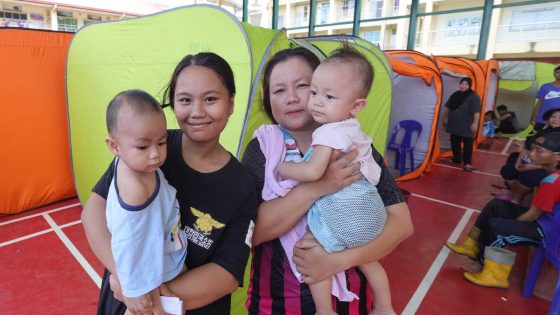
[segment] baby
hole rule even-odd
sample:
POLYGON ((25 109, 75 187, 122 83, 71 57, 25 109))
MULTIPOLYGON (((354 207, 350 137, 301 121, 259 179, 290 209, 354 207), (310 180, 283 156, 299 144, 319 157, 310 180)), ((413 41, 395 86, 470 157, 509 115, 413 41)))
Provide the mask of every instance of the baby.
POLYGON ((159 306, 159 285, 174 278, 184 270, 187 249, 186 236, 180 225, 179 205, 176 199, 176 190, 170 186, 159 168, 165 162, 167 151, 167 135, 165 115, 158 102, 148 93, 138 90, 120 92, 110 103, 107 109, 106 121, 109 134, 105 141, 109 149, 116 157, 114 164, 115 170, 107 200, 106 214, 108 227, 111 233, 111 246, 116 265, 117 275, 121 285, 128 314, 153 310, 154 313, 164 313, 159 306))

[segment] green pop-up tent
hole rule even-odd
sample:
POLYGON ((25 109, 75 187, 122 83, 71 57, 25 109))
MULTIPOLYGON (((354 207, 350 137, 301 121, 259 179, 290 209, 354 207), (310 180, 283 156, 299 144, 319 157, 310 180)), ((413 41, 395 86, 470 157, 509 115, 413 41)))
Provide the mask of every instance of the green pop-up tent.
MULTIPOLYGON (((105 125, 105 111, 109 101, 120 91, 137 88, 145 90, 160 100, 176 64, 186 55, 206 51, 215 52, 228 61, 234 72, 237 91, 234 111, 219 141, 232 153, 238 152, 244 124, 248 119, 248 103, 260 108, 260 93, 258 89, 259 74, 267 58, 264 56, 291 45, 284 31, 263 29, 239 22, 235 16, 214 6, 195 5, 175 9, 135 19, 94 24, 85 27, 78 32, 71 43, 68 54, 66 79, 73 173, 78 194, 83 204, 87 200, 94 185, 106 169, 113 157, 104 144, 107 133, 105 125)), ((247 287, 237 291, 232 298, 232 314, 243 314, 247 287)), ((171 111, 166 111, 168 128, 177 128, 177 124, 171 111)), ((246 272, 245 286, 249 283, 246 272)))
MULTIPOLYGON (((516 136, 525 137, 532 129, 532 125, 530 125, 530 119, 535 103, 536 96, 539 88, 544 84, 554 80, 553 71, 557 65, 543 62, 527 61, 499 61, 499 86, 496 104, 499 105, 504 104, 510 110, 515 112, 518 120, 520 131, 516 136)), ((513 136, 516 134, 512 134, 507 136, 513 136)))

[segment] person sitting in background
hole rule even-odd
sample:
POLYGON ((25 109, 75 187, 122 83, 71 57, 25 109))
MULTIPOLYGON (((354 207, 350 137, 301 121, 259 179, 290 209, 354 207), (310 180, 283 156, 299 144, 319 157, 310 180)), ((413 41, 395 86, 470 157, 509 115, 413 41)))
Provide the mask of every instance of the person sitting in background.
POLYGON ((553 227, 552 220, 560 210, 560 170, 558 170, 560 159, 560 132, 556 131, 535 138, 531 146, 530 157, 534 164, 541 166, 548 174, 541 182, 532 201, 531 206, 527 207, 503 201, 495 198, 485 206, 472 227, 466 239, 461 243, 446 242, 446 246, 453 252, 476 260, 480 263, 475 266, 464 266, 469 270, 463 274, 466 279, 475 284, 489 287, 506 288, 510 285, 508 279, 515 260, 516 253, 506 249, 505 245, 536 245, 549 235, 553 227))
POLYGON ((516 115, 516 113, 512 111, 508 111, 507 105, 501 105, 497 106, 497 110, 499 115, 498 119, 499 123, 498 127, 495 131, 498 136, 501 136, 502 133, 510 134, 514 134, 518 132, 518 121, 516 115))
POLYGON ((484 116, 484 120, 482 132, 482 137, 483 135, 484 139, 478 146, 480 148, 489 149, 491 145, 492 141, 492 140, 495 136, 495 124, 497 120, 497 118, 494 112, 495 111, 487 111, 484 116))
POLYGON ((514 152, 510 154, 505 165, 501 168, 500 173, 504 179, 506 185, 508 189, 502 189, 494 193, 497 198, 509 201, 519 202, 523 202, 523 198, 531 192, 534 188, 538 186, 543 178, 548 174, 543 168, 535 164, 529 159, 529 152, 531 147, 532 141, 538 137, 550 132, 556 131, 560 131, 560 108, 556 108, 548 111, 543 116, 547 123, 542 131, 530 135, 526 138, 523 149, 519 152, 514 152))

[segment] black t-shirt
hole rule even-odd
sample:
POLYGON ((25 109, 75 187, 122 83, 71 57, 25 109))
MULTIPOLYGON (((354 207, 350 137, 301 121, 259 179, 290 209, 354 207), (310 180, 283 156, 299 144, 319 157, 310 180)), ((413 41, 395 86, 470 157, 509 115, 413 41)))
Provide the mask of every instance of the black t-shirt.
MULTIPOLYGON (((211 262, 218 264, 232 274, 241 285, 251 245, 251 238, 257 204, 257 197, 253 179, 247 170, 232 156, 229 162, 220 170, 210 173, 201 173, 189 167, 183 160, 181 146, 182 132, 178 130, 168 130, 167 158, 161 169, 170 185, 177 189, 177 199, 180 206, 181 222, 188 238, 186 265, 189 270, 211 262)), ((101 289, 98 314, 123 314, 125 309, 119 301, 115 300, 109 287, 105 284, 101 289)), ((202 308, 188 311, 188 314, 230 314, 230 294, 222 298, 202 308)), ((94 192, 106 199, 114 169, 112 164, 94 188, 94 192)))
MULTIPOLYGON (((474 117, 474 113, 481 113, 481 104, 479 96, 474 92, 465 99, 465 100, 459 107, 454 110, 450 110, 448 116, 448 121, 446 131, 447 133, 468 138, 474 138, 474 134, 470 129, 470 127, 473 123, 474 117)), ((449 109, 449 100, 445 106, 449 109)))

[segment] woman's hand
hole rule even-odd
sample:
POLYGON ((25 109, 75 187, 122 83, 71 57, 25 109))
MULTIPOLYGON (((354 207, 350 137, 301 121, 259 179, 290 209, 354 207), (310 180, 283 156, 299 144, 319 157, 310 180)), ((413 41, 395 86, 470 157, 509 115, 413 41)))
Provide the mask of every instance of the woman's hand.
POLYGON ((120 283, 116 277, 112 274, 111 273, 109 280, 110 285, 111 289, 113 292, 115 299, 120 300, 118 301, 124 302, 124 297, 122 293, 122 289, 120 283))
POLYGON ((471 124, 470 129, 473 133, 473 134, 477 134, 476 133, 478 129, 478 122, 473 122, 475 123, 471 124))
POLYGON ((310 234, 297 242, 294 248, 294 252, 293 261, 296 265, 298 272, 302 274, 304 282, 307 284, 313 284, 322 281, 331 277, 335 274, 346 269, 344 263, 339 259, 341 256, 335 253, 331 254, 327 253, 324 249, 312 235, 310 232, 306 234, 310 234))
POLYGON ((342 154, 341 150, 333 150, 327 169, 321 178, 312 184, 316 190, 317 195, 322 196, 336 192, 359 179, 363 176, 360 172, 356 173, 360 167, 360 163, 355 163, 348 166, 356 157, 358 153, 357 150, 350 151, 346 154, 342 154))

